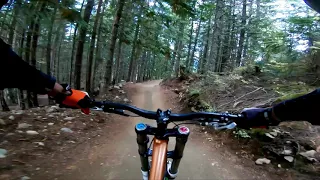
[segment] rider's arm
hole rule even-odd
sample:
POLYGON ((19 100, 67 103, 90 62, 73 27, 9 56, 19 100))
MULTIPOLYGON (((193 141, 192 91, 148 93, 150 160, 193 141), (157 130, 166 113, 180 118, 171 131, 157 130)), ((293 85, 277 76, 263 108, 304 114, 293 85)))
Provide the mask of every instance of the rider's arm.
POLYGON ((319 114, 320 110, 319 106, 320 100, 320 89, 318 89, 308 94, 292 99, 284 101, 272 107, 270 111, 269 116, 273 119, 280 121, 292 121, 303 120, 308 121, 314 125, 320 125, 319 114))
POLYGON ((85 114, 89 113, 87 106, 91 101, 85 92, 80 91, 72 89, 68 86, 64 87, 56 82, 55 78, 51 76, 45 74, 33 67, 28 64, 11 49, 10 46, 5 43, 0 39, 0 56, 1 54, 0 63, 0 89, 7 88, 16 88, 23 89, 35 92, 39 94, 47 94, 55 97, 56 101, 61 104, 65 105, 69 107, 81 108, 85 114))
POLYGON ((319 115, 320 109, 319 110, 320 94, 320 88, 310 93, 293 99, 284 101, 272 107, 268 108, 253 108, 245 109, 241 112, 246 118, 242 121, 238 122, 238 126, 244 128, 256 127, 263 126, 273 125, 274 126, 278 124, 283 121, 308 121, 314 125, 320 125, 319 115))
POLYGON ((1 56, 0 61, 0 89, 7 88, 16 88, 28 90, 41 94, 46 94, 53 90, 53 94, 59 91, 62 87, 58 84, 57 84, 55 79, 51 76, 45 74, 35 68, 31 66, 20 57, 14 52, 12 50, 9 45, 8 45, 0 39, 0 52, 1 56))

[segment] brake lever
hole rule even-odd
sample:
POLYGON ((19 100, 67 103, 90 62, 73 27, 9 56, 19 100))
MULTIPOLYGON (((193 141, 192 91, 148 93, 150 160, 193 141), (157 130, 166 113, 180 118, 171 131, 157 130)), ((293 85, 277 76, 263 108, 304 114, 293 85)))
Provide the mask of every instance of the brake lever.
POLYGON ((231 129, 233 129, 238 125, 234 122, 229 123, 225 122, 221 123, 217 122, 200 122, 200 125, 205 126, 211 126, 216 130, 231 129))
POLYGON ((92 109, 90 110, 97 111, 103 111, 103 108, 95 107, 93 107, 89 109, 92 109))
POLYGON ((94 108, 90 108, 91 110, 96 111, 102 111, 110 113, 112 113, 128 117, 139 117, 141 116, 136 116, 128 114, 125 113, 125 110, 119 109, 111 109, 107 108, 107 110, 104 110, 104 108, 96 107, 92 107, 94 108))
POLYGON ((116 114, 129 117, 131 115, 124 113, 124 110, 120 109, 112 109, 106 108, 108 109, 104 110, 104 112, 107 112, 116 114))
POLYGON ((217 126, 214 126, 215 130, 230 129, 228 130, 233 129, 238 125, 234 122, 233 122, 225 125, 219 125, 219 124, 218 122, 217 126))

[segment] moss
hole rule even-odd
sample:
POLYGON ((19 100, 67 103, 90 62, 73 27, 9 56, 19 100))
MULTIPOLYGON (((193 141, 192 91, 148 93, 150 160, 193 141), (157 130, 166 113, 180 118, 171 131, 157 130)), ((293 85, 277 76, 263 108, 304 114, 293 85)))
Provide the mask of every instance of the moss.
POLYGON ((303 173, 307 173, 311 175, 318 176, 319 176, 320 172, 319 174, 319 169, 314 166, 315 165, 309 164, 310 162, 303 160, 298 156, 298 158, 295 162, 295 164, 294 168, 300 172, 303 173))
POLYGON ((310 92, 300 92, 302 93, 297 93, 289 94, 282 96, 276 99, 273 103, 274 104, 280 103, 281 102, 287 100, 296 98, 306 94, 310 92))
POLYGON ((233 74, 237 74, 242 76, 249 75, 256 75, 260 73, 261 71, 260 67, 254 64, 249 64, 251 65, 248 65, 236 68, 235 70, 234 68, 233 74))
POLYGON ((203 111, 212 112, 214 110, 210 105, 210 104, 205 101, 201 99, 201 94, 199 90, 197 89, 191 89, 188 95, 189 97, 188 104, 190 108, 191 106, 191 110, 195 112, 199 111, 203 111))
POLYGON ((259 128, 253 128, 251 129, 250 130, 250 135, 255 136, 259 136, 257 137, 261 136, 265 136, 265 132, 266 133, 269 131, 267 129, 259 128))
POLYGON ((199 100, 199 104, 200 108, 207 112, 211 112, 215 110, 208 104, 208 103, 203 100, 199 100))
POLYGON ((189 96, 192 97, 199 97, 200 95, 200 90, 196 89, 192 89, 191 91, 190 89, 189 96))
POLYGON ((266 141, 271 140, 264 135, 269 131, 267 129, 261 128, 253 128, 249 130, 248 133, 251 137, 256 138, 260 141, 266 141))

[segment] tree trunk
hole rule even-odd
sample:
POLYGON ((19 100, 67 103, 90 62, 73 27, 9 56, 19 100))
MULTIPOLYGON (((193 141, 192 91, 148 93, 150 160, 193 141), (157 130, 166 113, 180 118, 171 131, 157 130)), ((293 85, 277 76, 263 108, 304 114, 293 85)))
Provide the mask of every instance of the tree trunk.
POLYGON ((182 51, 183 43, 184 27, 185 26, 183 22, 180 22, 179 29, 179 40, 180 38, 177 50, 177 58, 175 64, 175 77, 179 77, 180 73, 179 75, 180 69, 180 64, 182 51))
MULTIPOLYGON (((36 17, 36 20, 34 26, 34 30, 32 39, 31 54, 31 65, 36 68, 36 55, 38 43, 39 34, 40 30, 40 17, 36 17)), ((34 91, 33 96, 33 105, 37 107, 39 106, 37 96, 37 95, 34 91)), ((45 7, 46 3, 42 2, 44 3, 41 3, 40 12, 44 12, 43 11, 45 7)))
POLYGON ((12 20, 10 27, 11 27, 9 32, 9 36, 8 43, 9 44, 13 46, 13 44, 14 34, 16 29, 17 19, 19 12, 21 1, 22 0, 16 0, 16 4, 14 8, 12 20))
POLYGON ((201 27, 202 19, 201 21, 202 12, 201 10, 199 24, 197 30, 195 39, 193 48, 190 59, 190 63, 189 67, 191 67, 191 72, 192 70, 193 72, 193 68, 192 67, 194 67, 194 56, 196 49, 199 36, 201 27))
POLYGON ((156 74, 154 73, 156 73, 155 69, 156 59, 156 55, 154 52, 153 58, 153 62, 152 60, 153 64, 152 62, 151 75, 151 79, 154 79, 154 77, 156 74))
MULTIPOLYGON (((260 8, 260 1, 262 0, 256 0, 256 13, 255 17, 256 16, 253 20, 252 25, 253 23, 253 28, 251 29, 257 30, 255 29, 259 29, 260 25, 259 26, 260 22, 260 13, 261 15, 260 8)), ((258 40, 259 37, 257 36, 259 36, 258 33, 253 33, 251 37, 252 45, 253 48, 259 47, 258 40)))
POLYGON ((71 53, 70 66, 69 82, 70 86, 72 85, 74 75, 73 71, 74 73, 73 69, 75 68, 73 68, 74 60, 74 51, 76 44, 78 25, 80 24, 77 23, 74 30, 73 40, 71 53))
POLYGON ((218 57, 219 53, 219 47, 221 40, 221 36, 222 32, 221 31, 222 21, 224 13, 224 0, 217 0, 216 7, 215 21, 213 30, 212 39, 212 44, 210 52, 210 60, 211 60, 210 64, 211 70, 215 71, 214 70, 216 69, 215 65, 219 60, 220 57, 218 57))
MULTIPOLYGON (((80 23, 77 23, 74 30, 73 40, 71 54, 70 66, 69 81, 70 86, 72 85, 73 79, 74 74, 73 73, 74 54, 74 51, 76 43, 77 32, 79 24, 80 23)), ((81 13, 84 5, 85 0, 83 0, 81 6, 80 11, 81 13)))
POLYGON ((53 55, 53 59, 55 60, 54 64, 56 64, 55 70, 56 70, 55 74, 56 74, 57 81, 61 81, 61 75, 63 75, 63 73, 61 73, 61 67, 60 54, 62 46, 62 43, 65 36, 65 25, 64 23, 60 23, 55 34, 56 34, 55 40, 54 43, 53 55))
POLYGON ((147 80, 147 76, 150 63, 151 52, 147 52, 146 61, 143 71, 143 74, 142 81, 146 81, 147 80))
POLYGON ((46 66, 47 64, 46 68, 47 74, 52 76, 53 74, 53 72, 51 72, 51 66, 50 68, 51 58, 51 51, 52 45, 51 46, 52 36, 53 32, 52 34, 55 19, 57 11, 57 5, 58 7, 57 3, 54 3, 54 10, 49 24, 48 37, 46 49, 46 66))
MULTIPOLYGON (((26 46, 25 57, 25 61, 30 64, 30 59, 31 45, 32 35, 34 28, 34 19, 31 19, 31 22, 27 33, 26 46)), ((28 90, 27 93, 27 97, 28 107, 31 108, 33 107, 31 94, 28 90)))
POLYGON ((210 17, 209 21, 206 34, 206 39, 205 44, 202 60, 200 72, 201 74, 205 74, 207 72, 208 68, 207 69, 208 57, 209 44, 211 24, 211 19, 210 17))
POLYGON ((175 72, 175 66, 178 52, 179 46, 181 40, 179 38, 179 34, 178 34, 175 41, 173 54, 172 57, 172 64, 174 72, 175 72))
MULTIPOLYGON (((20 102, 18 102, 22 110, 25 110, 26 108, 25 104, 24 91, 21 89, 19 89, 18 96, 19 98, 20 96, 19 101, 20 102)), ((22 29, 22 34, 20 42, 20 46, 19 51, 18 50, 20 56, 22 57, 24 44, 25 36, 25 29, 22 29)))
POLYGON ((59 74, 58 70, 59 66, 57 63, 58 63, 58 54, 60 41, 62 36, 61 34, 64 33, 63 25, 64 25, 61 21, 59 24, 58 22, 58 27, 57 27, 55 32, 52 34, 55 34, 55 36, 52 48, 52 55, 51 59, 52 61, 50 67, 51 65, 51 71, 57 78, 58 79, 59 74))
POLYGON ((246 18, 246 12, 247 0, 243 0, 242 16, 241 25, 240 37, 239 42, 238 49, 237 53, 236 66, 240 66, 241 64, 243 50, 245 34, 246 18))
POLYGON ((4 91, 2 90, 0 90, 0 103, 2 107, 2 110, 5 111, 10 111, 10 110, 5 100, 4 95, 4 91))
POLYGON ((60 35, 59 39, 59 43, 58 47, 59 47, 55 57, 57 57, 57 61, 56 59, 57 63, 57 81, 61 81, 62 77, 61 79, 61 71, 60 67, 61 69, 60 62, 61 64, 60 59, 60 55, 63 39, 64 38, 60 35))
POLYGON ((139 67, 138 76, 138 82, 142 82, 143 80, 144 73, 145 67, 147 63, 146 62, 147 52, 144 52, 141 58, 140 69, 139 67))
MULTIPOLYGON (((32 40, 31 58, 31 65, 36 68, 36 53, 38 38, 39 26, 40 25, 36 23, 35 25, 34 32, 32 40)), ((37 95, 34 91, 32 97, 33 104, 33 107, 37 107, 39 106, 38 104, 37 95)))
POLYGON ((112 69, 113 61, 115 46, 118 34, 119 24, 122 14, 123 9, 125 2, 125 0, 118 0, 118 2, 116 14, 114 18, 113 28, 112 29, 111 36, 111 40, 109 50, 109 60, 107 61, 106 72, 105 78, 106 78, 105 84, 107 85, 110 84, 112 76, 112 69))
POLYGON ((97 14, 94 22, 92 34, 91 38, 89 54, 89 58, 87 68, 86 87, 86 91, 89 93, 93 92, 92 91, 91 86, 92 88, 92 73, 94 54, 96 39, 97 30, 98 26, 98 22, 100 18, 100 14, 102 2, 102 0, 99 0, 97 11, 97 14))
MULTIPOLYGON (((224 31, 226 35, 224 37, 223 43, 222 54, 221 63, 219 68, 219 72, 224 72, 225 69, 227 65, 227 61, 229 60, 231 52, 230 39, 232 38, 232 34, 231 30, 232 22, 233 19, 231 17, 233 16, 232 11, 232 5, 231 7, 232 2, 230 2, 230 6, 228 6, 227 13, 229 18, 226 20, 227 24, 226 30, 224 31)), ((232 1, 234 0, 230 0, 232 1)), ((232 64, 232 61, 231 62, 232 64)))
POLYGON ((137 79, 138 67, 141 64, 138 64, 140 56, 141 56, 142 50, 143 49, 141 45, 139 43, 137 46, 137 50, 134 57, 135 60, 133 66, 132 77, 131 82, 134 82, 135 83, 137 79))
MULTIPOLYGON (((248 50, 251 37, 250 38, 251 34, 251 30, 250 29, 252 28, 247 28, 246 33, 245 41, 244 45, 243 56, 243 60, 242 65, 244 65, 246 61, 247 53, 248 50)), ((248 19, 249 17, 248 26, 251 26, 252 22, 253 6, 253 1, 255 0, 249 0, 250 4, 249 7, 250 11, 249 9, 249 14, 248 19)))
POLYGON ((24 92, 22 89, 19 89, 20 104, 21 109, 24 110, 26 109, 25 101, 24 92))
POLYGON ((195 69, 197 73, 200 73, 202 60, 203 60, 203 55, 204 47, 205 37, 203 34, 202 38, 202 42, 200 42, 199 46, 200 48, 199 53, 197 66, 195 66, 195 69))
POLYGON ((94 0, 88 0, 85 9, 83 19, 86 24, 87 22, 87 25, 80 27, 79 39, 78 44, 76 55, 75 68, 75 88, 77 89, 81 89, 81 74, 82 64, 83 52, 86 35, 87 29, 89 22, 94 3, 94 0))
POLYGON ((191 28, 189 34, 189 38, 188 49, 186 62, 186 66, 189 70, 190 59, 190 55, 192 44, 192 40, 193 34, 194 22, 192 18, 191 23, 191 28))
POLYGON ((74 51, 76 43, 76 39, 77 35, 78 24, 76 24, 74 31, 73 40, 71 53, 70 66, 69 81, 70 86, 72 85, 73 73, 72 74, 73 70, 74 56, 74 51))
MULTIPOLYGON (((6 26, 7 28, 8 26, 9 25, 5 25, 6 20, 8 15, 10 12, 10 10, 12 3, 10 3, 6 10, 4 14, 3 20, 0 27, 0 32, 4 32, 3 28, 6 26)), ((2 34, 2 36, 7 36, 3 34, 2 34)))
POLYGON ((136 25, 136 27, 134 37, 132 48, 130 62, 128 74, 127 81, 132 81, 133 77, 132 78, 134 70, 133 67, 134 69, 135 54, 137 43, 139 33, 140 29, 139 18, 136 25))
POLYGON ((124 68, 123 66, 122 57, 121 59, 122 45, 122 40, 123 33, 122 29, 119 36, 118 45, 118 50, 116 58, 116 66, 115 70, 116 68, 115 75, 115 80, 117 83, 121 80, 119 78, 120 76, 120 72, 121 74, 120 70, 124 68))
MULTIPOLYGON (((232 20, 231 31, 230 46, 229 44, 230 48, 230 60, 232 61, 231 70, 236 67, 236 51, 237 47, 236 32, 235 26, 236 28, 236 19, 235 8, 232 8, 232 20)), ((231 0, 233 5, 231 6, 234 7, 236 6, 236 0, 231 0)))
POLYGON ((256 10, 256 19, 259 20, 260 20, 261 10, 260 12, 261 7, 260 3, 261 5, 260 1, 262 0, 256 0, 256 7, 257 5, 256 10))
MULTIPOLYGON (((102 57, 101 56, 101 45, 103 44, 101 39, 102 39, 103 22, 105 9, 107 5, 107 0, 105 0, 104 4, 103 5, 102 14, 101 12, 100 18, 98 27, 99 26, 97 34, 97 41, 95 50, 96 50, 95 62, 93 66, 93 67, 95 74, 93 76, 92 80, 93 88, 97 87, 96 86, 96 79, 104 80, 104 78, 97 78, 98 74, 99 76, 101 75, 97 73, 100 71, 98 71, 98 67, 100 67, 103 61, 102 57)), ((102 82, 99 82, 99 87, 102 82)))
POLYGON ((146 75, 145 80, 150 80, 151 79, 152 63, 153 61, 152 56, 153 58, 152 52, 149 52, 149 56, 147 58, 148 63, 147 64, 146 71, 146 75))

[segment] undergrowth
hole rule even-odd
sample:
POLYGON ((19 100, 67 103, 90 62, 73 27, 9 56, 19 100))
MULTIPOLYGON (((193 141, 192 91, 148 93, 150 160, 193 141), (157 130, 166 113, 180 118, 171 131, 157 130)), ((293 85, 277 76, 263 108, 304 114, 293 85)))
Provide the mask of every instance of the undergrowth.
MULTIPOLYGON (((210 72, 201 76, 192 74, 189 78, 180 82, 179 87, 174 91, 186 102, 192 111, 227 111, 231 113, 240 113, 244 108, 251 107, 268 107, 285 100, 298 97, 312 91, 317 88, 315 75, 309 76, 308 69, 309 64, 293 63, 287 67, 285 63, 275 63, 271 62, 268 66, 264 66, 262 70, 254 66, 249 66, 237 68, 232 73, 216 73, 210 72)), ((296 144, 300 143, 300 148, 310 144, 304 138, 309 139, 319 137, 317 134, 315 135, 308 131, 311 126, 307 125, 303 122, 299 123, 294 122, 280 125, 279 128, 286 130, 282 132, 291 133, 287 136, 282 133, 276 141, 265 134, 272 132, 272 129, 254 129, 246 130, 237 128, 232 131, 228 131, 228 137, 232 143, 237 142, 239 146, 247 145, 247 150, 256 155, 270 157, 277 160, 277 162, 287 165, 288 163, 279 155, 283 150, 284 145, 290 146, 286 144, 288 139, 296 144), (278 153, 275 157, 269 153, 278 153)), ((307 172, 312 171, 312 173, 317 172, 314 168, 320 167, 307 164, 306 166, 296 167, 294 169, 307 172)), ((224 133, 217 132, 213 133, 220 138, 224 133)), ((312 145, 312 149, 316 149, 312 145)))
POLYGON ((209 72, 201 77, 200 79, 191 83, 188 88, 189 94, 187 95, 189 100, 189 105, 195 105, 200 107, 190 107, 194 111, 199 111, 203 110, 208 111, 219 111, 227 110, 237 112, 245 107, 260 106, 268 106, 289 99, 297 97, 312 91, 317 87, 308 83, 315 80, 306 78, 304 74, 308 68, 308 64, 302 64, 305 62, 291 63, 289 67, 286 67, 287 63, 282 63, 270 62, 268 66, 264 66, 265 68, 261 69, 257 66, 250 65, 234 69, 234 71, 228 74, 221 75, 213 72, 209 72), (295 76, 299 76, 299 78, 292 78, 293 74, 295 76), (190 102, 191 101, 198 101, 196 102, 190 102))

